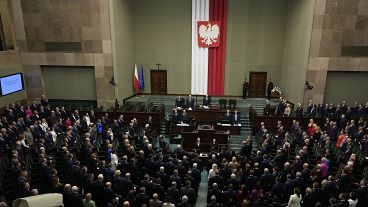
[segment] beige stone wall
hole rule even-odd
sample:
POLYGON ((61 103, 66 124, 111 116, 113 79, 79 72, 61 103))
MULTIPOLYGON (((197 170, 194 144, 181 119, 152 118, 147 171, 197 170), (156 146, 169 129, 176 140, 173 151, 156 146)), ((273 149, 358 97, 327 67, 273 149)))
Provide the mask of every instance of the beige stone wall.
POLYGON ((310 91, 305 92, 304 97, 304 103, 311 99, 316 103, 323 102, 325 90, 327 71, 368 71, 368 57, 351 57, 341 56, 341 50, 342 46, 359 46, 368 45, 368 1, 364 0, 316 0, 314 15, 311 44, 309 57, 309 61, 306 79, 314 85, 314 89, 310 91))
POLYGON ((109 9, 109 1, 105 0, 41 0, 13 0, 12 7, 15 24, 16 38, 21 54, 21 59, 24 69, 28 97, 30 100, 37 99, 46 91, 43 81, 41 66, 47 65, 56 66, 93 66, 95 69, 95 76, 98 105, 104 105, 105 107, 113 105, 115 94, 115 88, 108 83, 113 76, 112 57, 110 28, 109 9), (81 42, 81 52, 48 52, 45 48, 45 42, 81 42))

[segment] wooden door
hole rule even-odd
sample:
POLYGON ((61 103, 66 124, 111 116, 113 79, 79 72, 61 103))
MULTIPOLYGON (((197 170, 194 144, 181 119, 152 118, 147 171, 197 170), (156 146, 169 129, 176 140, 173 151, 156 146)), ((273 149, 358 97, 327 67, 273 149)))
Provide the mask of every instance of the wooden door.
POLYGON ((249 97, 257 98, 261 97, 265 97, 266 84, 267 78, 267 72, 250 72, 249 85, 249 97))
POLYGON ((154 95, 163 95, 167 94, 167 71, 165 70, 152 70, 150 71, 151 83, 151 93, 154 95))

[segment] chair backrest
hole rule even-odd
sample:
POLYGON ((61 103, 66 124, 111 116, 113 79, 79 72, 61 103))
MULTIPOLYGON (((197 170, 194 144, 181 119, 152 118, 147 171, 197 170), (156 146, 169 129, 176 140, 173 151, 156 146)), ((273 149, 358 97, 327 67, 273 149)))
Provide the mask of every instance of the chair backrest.
POLYGON ((227 100, 225 99, 219 99, 219 102, 220 108, 226 108, 227 104, 227 100))
POLYGON ((235 108, 237 104, 237 100, 233 99, 230 99, 229 102, 229 107, 231 108, 235 108))

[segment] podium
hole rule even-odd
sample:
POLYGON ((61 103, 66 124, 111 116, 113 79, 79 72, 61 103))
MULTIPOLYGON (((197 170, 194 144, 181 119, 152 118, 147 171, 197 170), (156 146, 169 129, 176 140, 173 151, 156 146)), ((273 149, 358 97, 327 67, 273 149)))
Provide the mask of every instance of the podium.
POLYGON ((166 95, 167 93, 167 70, 158 70, 152 69, 150 70, 151 88, 151 94, 156 95, 166 95))

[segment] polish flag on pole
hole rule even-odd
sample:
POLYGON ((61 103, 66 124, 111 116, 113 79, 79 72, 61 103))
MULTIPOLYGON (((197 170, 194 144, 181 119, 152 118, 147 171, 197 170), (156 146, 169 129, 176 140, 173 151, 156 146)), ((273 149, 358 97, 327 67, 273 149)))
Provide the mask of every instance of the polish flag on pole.
POLYGON ((135 91, 137 94, 140 90, 139 84, 139 80, 137 68, 137 66, 135 63, 134 78, 133 82, 135 91))

